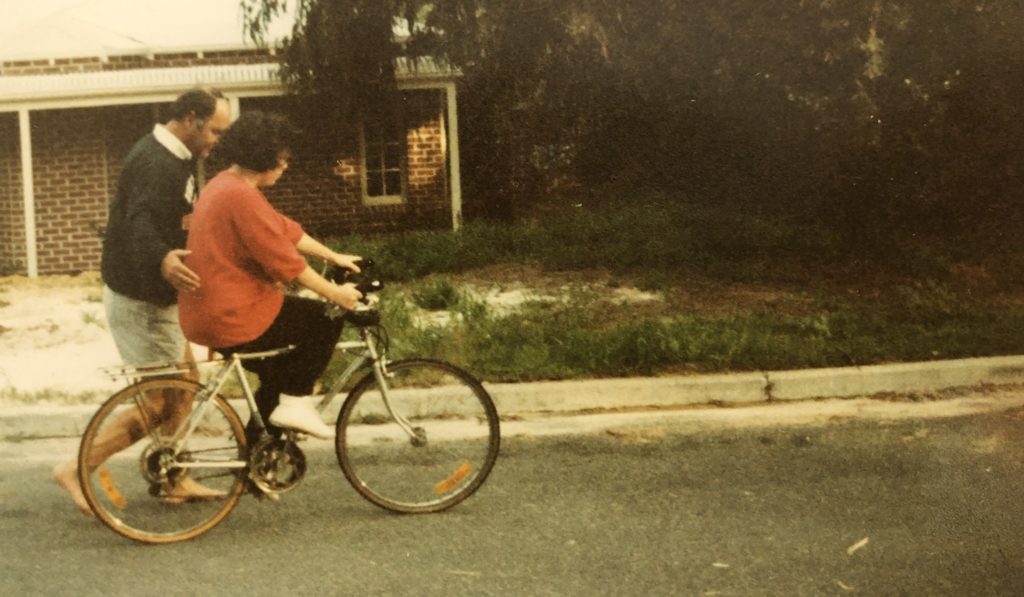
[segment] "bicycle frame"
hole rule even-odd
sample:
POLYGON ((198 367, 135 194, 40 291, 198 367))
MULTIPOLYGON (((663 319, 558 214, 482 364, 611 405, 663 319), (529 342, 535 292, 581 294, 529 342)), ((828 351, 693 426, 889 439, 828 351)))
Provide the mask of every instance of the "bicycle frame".
MULTIPOLYGON (((260 415, 256 404, 254 391, 245 374, 244 361, 271 357, 286 353, 295 347, 290 346, 282 348, 250 353, 236 353, 227 359, 212 360, 196 363, 196 366, 211 364, 219 361, 223 363, 195 396, 196 405, 185 422, 176 429, 168 442, 174 456, 179 456, 189 437, 193 434, 209 408, 210 397, 217 395, 231 377, 237 379, 254 422, 259 429, 266 429, 266 423, 260 415)), ((388 374, 385 360, 365 328, 359 328, 360 340, 339 341, 334 349, 346 352, 362 350, 335 379, 316 407, 319 412, 323 413, 340 393, 351 378, 368 364, 372 364, 372 369, 380 387, 384 406, 389 415, 410 438, 417 438, 417 433, 411 424, 392 407, 387 380, 388 374)), ((180 375, 182 370, 179 365, 139 369, 120 369, 121 374, 139 377, 153 377, 172 374, 180 375)), ((178 463, 173 466, 181 468, 202 467, 200 463, 178 463)), ((145 409, 142 395, 134 398, 141 411, 145 409)), ((239 469, 248 463, 238 463, 239 469)))

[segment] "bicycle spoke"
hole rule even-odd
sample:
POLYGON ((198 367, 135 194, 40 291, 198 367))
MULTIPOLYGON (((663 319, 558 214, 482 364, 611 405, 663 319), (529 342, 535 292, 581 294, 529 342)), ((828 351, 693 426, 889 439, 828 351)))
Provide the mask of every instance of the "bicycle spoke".
POLYGON ((202 386, 185 380, 164 379, 141 382, 118 393, 104 404, 90 422, 83 437, 79 458, 79 473, 86 499, 99 519, 117 533, 142 542, 163 543, 188 539, 204 532, 222 520, 236 504, 244 486, 246 454, 243 426, 236 413, 220 397, 210 397, 205 409, 195 398, 202 386), (181 440, 177 455, 169 439, 186 425, 193 431, 181 440))
POLYGON ((399 512, 431 512, 446 509, 462 501, 481 486, 493 466, 498 453, 499 423, 492 401, 480 384, 465 372, 445 363, 421 359, 392 363, 386 378, 388 402, 377 378, 369 377, 360 382, 346 400, 339 418, 336 449, 339 462, 346 476, 359 493, 375 504, 399 512))

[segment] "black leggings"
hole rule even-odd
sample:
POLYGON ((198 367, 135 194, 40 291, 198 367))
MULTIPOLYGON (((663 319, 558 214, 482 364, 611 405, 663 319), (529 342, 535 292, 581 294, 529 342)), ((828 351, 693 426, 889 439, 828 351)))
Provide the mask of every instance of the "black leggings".
POLYGON ((279 403, 281 393, 298 396, 310 394, 316 381, 327 367, 342 329, 342 320, 327 318, 322 301, 290 296, 286 296, 280 312, 266 332, 254 340, 235 346, 215 350, 227 356, 240 352, 256 352, 294 345, 295 349, 287 353, 263 359, 253 359, 242 362, 245 368, 257 374, 261 385, 254 395, 260 415, 272 434, 277 435, 281 430, 269 425, 269 416, 279 403))

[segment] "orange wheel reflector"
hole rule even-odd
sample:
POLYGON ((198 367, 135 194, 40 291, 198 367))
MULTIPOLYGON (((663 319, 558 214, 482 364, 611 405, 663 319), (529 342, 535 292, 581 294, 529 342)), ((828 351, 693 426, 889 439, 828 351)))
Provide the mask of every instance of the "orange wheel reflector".
POLYGON ((469 475, 472 469, 469 463, 464 463, 454 471, 453 474, 443 481, 435 485, 434 489, 437 494, 443 494, 449 491, 469 475))
POLYGON ((119 491, 110 473, 106 468, 102 468, 98 472, 101 487, 114 506, 120 509, 124 509, 127 503, 125 496, 119 491))

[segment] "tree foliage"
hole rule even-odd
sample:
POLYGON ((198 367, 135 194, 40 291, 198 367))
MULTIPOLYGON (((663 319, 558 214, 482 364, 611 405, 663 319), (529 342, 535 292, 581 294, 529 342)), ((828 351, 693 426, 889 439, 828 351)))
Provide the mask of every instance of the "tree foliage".
MULTIPOLYGON (((366 110, 392 104, 395 57, 435 55, 462 71, 460 102, 467 196, 491 214, 507 214, 554 183, 571 180, 588 189, 609 185, 662 188, 701 202, 732 202, 753 209, 792 213, 830 223, 849 237, 850 245, 884 247, 880 240, 895 231, 946 233, 987 228, 998 238, 1001 224, 1021 222, 1020 159, 1024 125, 1019 101, 1024 95, 1024 4, 1015 0, 879 0, 766 2, 753 0, 297 0, 299 19, 284 52, 285 81, 319 117, 345 123, 366 110)), ((245 0, 253 32, 281 6, 283 0, 245 0)))
POLYGON ((296 110, 299 114, 310 117, 311 130, 325 131, 339 138, 351 138, 356 124, 364 115, 364 106, 381 106, 395 91, 394 62, 400 49, 390 42, 392 20, 401 3, 386 0, 368 1, 351 0, 297 1, 290 6, 286 0, 244 1, 243 5, 248 31, 259 43, 267 26, 280 13, 293 8, 295 16, 294 27, 283 48, 281 76, 291 94, 304 109, 296 110))

